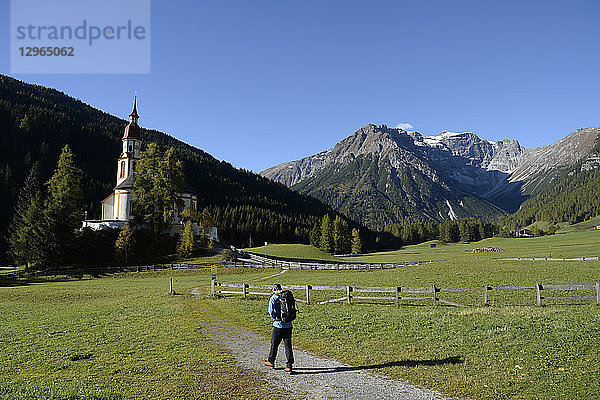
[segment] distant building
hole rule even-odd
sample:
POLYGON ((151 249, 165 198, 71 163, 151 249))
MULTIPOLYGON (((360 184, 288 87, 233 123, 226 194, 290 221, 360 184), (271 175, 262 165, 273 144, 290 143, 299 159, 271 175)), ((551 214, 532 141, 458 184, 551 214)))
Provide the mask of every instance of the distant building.
MULTIPOLYGON (((141 135, 141 129, 138 124, 137 98, 134 98, 133 110, 129 116, 131 120, 124 130, 121 152, 117 160, 116 183, 112 193, 101 202, 101 218, 97 220, 83 220, 83 226, 94 230, 108 228, 121 228, 124 223, 133 219, 132 196, 136 163, 138 162, 142 144, 141 135)), ((178 194, 178 201, 174 205, 174 212, 172 234, 180 232, 182 227, 182 222, 179 216, 181 212, 187 208, 197 209, 198 197, 194 188, 185 182, 183 192, 178 194)), ((209 235, 218 241, 217 228, 212 227, 209 235)), ((194 232, 199 235, 200 229, 198 225, 194 224, 194 232)))
POLYGON ((518 232, 515 233, 515 237, 521 238, 528 237, 532 237, 534 236, 532 232, 528 229, 526 228, 522 228, 516 231, 518 232))

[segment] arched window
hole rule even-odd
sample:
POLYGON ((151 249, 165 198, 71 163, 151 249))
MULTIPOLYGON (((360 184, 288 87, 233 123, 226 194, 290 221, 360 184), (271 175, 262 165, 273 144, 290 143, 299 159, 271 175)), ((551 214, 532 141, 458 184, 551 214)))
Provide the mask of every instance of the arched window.
POLYGON ((133 150, 133 146, 130 142, 129 147, 129 152, 132 152, 133 150))
POLYGON ((125 176, 125 161, 121 161, 120 176, 120 178, 124 178, 125 176))

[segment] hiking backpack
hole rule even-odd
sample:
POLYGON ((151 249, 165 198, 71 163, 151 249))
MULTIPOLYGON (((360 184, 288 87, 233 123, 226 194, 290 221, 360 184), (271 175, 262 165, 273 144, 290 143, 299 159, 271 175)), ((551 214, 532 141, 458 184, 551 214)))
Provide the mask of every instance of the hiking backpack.
POLYGON ((285 290, 280 293, 279 297, 281 308, 281 321, 285 323, 293 321, 296 317, 297 311, 295 307, 295 300, 291 291, 285 290))

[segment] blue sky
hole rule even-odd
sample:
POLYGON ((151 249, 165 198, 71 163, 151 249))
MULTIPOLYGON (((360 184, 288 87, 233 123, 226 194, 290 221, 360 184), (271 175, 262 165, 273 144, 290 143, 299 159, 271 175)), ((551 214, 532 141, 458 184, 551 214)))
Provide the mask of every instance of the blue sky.
POLYGON ((170 134, 236 166, 258 171, 287 160, 297 159, 326 149, 368 123, 409 124, 424 135, 435 135, 443 130, 472 131, 489 140, 518 139, 526 148, 549 144, 580 128, 600 125, 600 87, 599 76, 600 1, 588 1, 274 1, 152 1, 151 20, 152 59, 151 74, 53 74, 9 74, 9 1, 1 0, 0 15, 5 15, 5 23, 0 24, 0 72, 22 80, 56 88, 107 112, 127 119, 134 90, 139 94, 140 125, 170 134))

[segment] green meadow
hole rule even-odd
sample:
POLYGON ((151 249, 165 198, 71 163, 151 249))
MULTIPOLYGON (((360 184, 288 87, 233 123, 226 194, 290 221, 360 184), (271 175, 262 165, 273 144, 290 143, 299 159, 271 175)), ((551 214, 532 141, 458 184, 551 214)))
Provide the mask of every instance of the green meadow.
POLYGON ((455 243, 449 244, 436 240, 415 245, 405 246, 399 250, 372 253, 349 257, 335 257, 311 246, 298 244, 270 244, 266 246, 244 249, 249 252, 277 257, 299 259, 306 259, 341 262, 378 263, 406 261, 447 260, 458 260, 471 261, 476 258, 488 260, 519 257, 538 257, 561 258, 592 257, 600 256, 600 230, 579 230, 576 226, 572 226, 568 234, 559 234, 533 238, 491 238, 472 243, 455 243), (471 254, 473 248, 496 247, 504 251, 498 252, 471 254))
MULTIPOLYGON (((223 317, 234 324, 267 336, 271 330, 264 296, 209 298, 211 269, 200 269, 121 274, 97 278, 0 281, 0 349, 0 399, 65 399, 263 398, 275 395, 260 373, 239 368, 231 356, 202 335, 202 325, 215 323, 211 316, 223 317), (168 294, 170 277, 174 283, 175 295, 168 294), (195 300, 189 293, 197 287, 201 295, 195 300)), ((383 301, 361 301, 351 305, 340 303, 299 305, 300 313, 295 325, 295 344, 319 354, 453 395, 479 399, 591 399, 600 393, 600 307, 592 300, 549 300, 544 307, 536 307, 534 290, 490 292, 490 306, 483 307, 482 293, 440 293, 438 297, 462 303, 469 307, 432 306, 430 301, 402 301, 399 307, 383 301)), ((227 282, 377 286, 427 286, 434 283, 439 287, 549 283, 591 283, 600 281, 600 261, 502 261, 512 257, 596 257, 600 232, 588 231, 530 239, 492 239, 470 244, 408 246, 397 251, 352 257, 358 262, 379 262, 442 259, 435 263, 390 270, 321 271, 289 270, 278 276, 261 280, 277 271, 257 269, 217 268, 217 280, 227 282), (470 253, 474 247, 498 246, 506 251, 498 253, 470 253)), ((307 247, 294 245, 268 245, 267 254, 295 258, 307 247)), ((343 294, 314 292, 313 302, 343 294)), ((316 248, 306 255, 315 258, 316 248)), ((295 297, 304 298, 302 290, 295 297)))
POLYGON ((192 299, 189 292, 194 286, 209 285, 210 269, 115 275, 96 279, 0 282, 0 346, 2 353, 0 360, 0 399, 182 399, 247 398, 262 399, 272 394, 259 374, 239 368, 231 356, 211 344, 202 334, 200 328, 207 320, 206 307, 192 299), (169 280, 173 276, 177 295, 169 295, 169 280))

